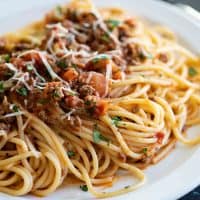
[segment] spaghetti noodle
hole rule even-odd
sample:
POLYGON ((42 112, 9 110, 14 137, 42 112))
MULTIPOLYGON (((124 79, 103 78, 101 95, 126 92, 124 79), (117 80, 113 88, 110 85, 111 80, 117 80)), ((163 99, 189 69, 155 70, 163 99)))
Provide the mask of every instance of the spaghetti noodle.
POLYGON ((0 102, 0 191, 13 195, 22 195, 30 193, 40 196, 45 196, 56 190, 65 181, 69 181, 69 177, 73 177, 85 184, 81 186, 82 190, 89 191, 98 198, 111 197, 132 191, 143 185, 146 179, 142 169, 163 159, 174 147, 178 140, 187 145, 200 144, 200 136, 189 140, 185 135, 187 128, 200 123, 200 61, 198 57, 180 45, 172 32, 166 28, 156 25, 148 25, 136 18, 131 17, 122 10, 114 8, 108 8, 98 11, 90 1, 75 0, 65 7, 58 7, 49 13, 44 20, 28 27, 16 34, 10 34, 0 39, 0 102), (125 170, 138 179, 137 183, 113 192, 99 192, 95 188, 101 186, 112 186, 117 180, 119 170, 125 170))

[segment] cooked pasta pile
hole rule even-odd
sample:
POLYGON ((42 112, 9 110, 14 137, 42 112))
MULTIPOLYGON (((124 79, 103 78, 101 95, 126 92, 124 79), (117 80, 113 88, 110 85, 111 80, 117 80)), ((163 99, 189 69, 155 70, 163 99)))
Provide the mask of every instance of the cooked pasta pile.
POLYGON ((179 44, 175 35, 167 28, 159 25, 147 24, 139 19, 129 15, 121 9, 113 8, 106 8, 98 11, 90 1, 73 0, 68 6, 57 7, 52 11, 41 21, 29 26, 15 34, 8 34, 0 39, 0 163, 0 191, 13 195, 24 195, 29 193, 39 196, 45 196, 56 190, 64 181, 69 182, 72 177, 80 181, 81 189, 90 192, 98 198, 111 197, 135 190, 145 183, 145 176, 142 169, 161 160, 174 148, 177 140, 187 145, 195 145, 200 143, 200 136, 189 140, 185 134, 188 128, 200 123, 200 59, 190 51, 179 44), (119 170, 123 170, 138 179, 137 183, 112 192, 99 192, 96 187, 111 187, 119 178, 119 170))

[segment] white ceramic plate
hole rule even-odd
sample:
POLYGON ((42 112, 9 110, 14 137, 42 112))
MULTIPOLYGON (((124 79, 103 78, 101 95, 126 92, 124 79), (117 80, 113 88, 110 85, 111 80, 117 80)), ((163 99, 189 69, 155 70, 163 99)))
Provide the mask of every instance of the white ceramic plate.
MULTIPOLYGON (((152 166, 145 170, 148 180, 145 186, 131 193, 121 196, 113 198, 113 200, 118 200, 125 199, 130 200, 134 199, 139 200, 174 200, 185 194, 200 184, 200 148, 196 147, 190 148, 179 144, 177 148, 164 160, 155 166, 152 166)), ((99 6, 118 6, 126 9, 134 15, 145 17, 158 23, 164 24, 168 26, 178 34, 190 48, 198 53, 200 53, 199 43, 200 45, 200 22, 196 21, 190 16, 182 12, 178 9, 170 5, 161 2, 150 0, 100 0, 96 0, 95 3, 99 6)), ((69 0, 48 0, 42 1, 28 0, 7 0, 0 2, 0 6, 1 10, 0 15, 0 34, 1 34, 18 29, 28 23, 41 18, 47 10, 60 3, 65 3, 69 0)), ((90 194, 81 191, 78 186, 71 187, 67 186, 58 189, 58 190, 49 196, 43 199, 53 200, 57 199, 62 200, 70 199, 71 200, 82 200, 95 199, 90 194)), ((12 197, 4 194, 0 194, 0 200, 31 200, 42 199, 33 196, 17 197, 12 197)), ((128 179, 121 179, 116 187, 122 187, 129 184, 130 180, 128 179)), ((190 130, 189 133, 199 132, 199 126, 190 130)))

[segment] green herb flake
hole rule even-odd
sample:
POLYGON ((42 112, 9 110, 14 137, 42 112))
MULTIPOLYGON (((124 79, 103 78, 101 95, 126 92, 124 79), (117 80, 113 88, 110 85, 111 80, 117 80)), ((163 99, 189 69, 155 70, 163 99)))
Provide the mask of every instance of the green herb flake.
POLYGON ((57 63, 56 63, 58 67, 62 69, 66 69, 67 67, 67 65, 65 61, 63 60, 59 60, 61 61, 57 61, 57 63))
POLYGON ((104 141, 109 143, 111 141, 109 139, 102 135, 98 129, 97 125, 94 126, 93 135, 93 140, 95 143, 99 143, 100 141, 104 141))
POLYGON ((108 25, 109 26, 110 30, 112 30, 118 26, 119 26, 120 22, 121 21, 111 19, 110 20, 106 20, 106 22, 108 25))
POLYGON ((147 52, 146 51, 146 56, 145 54, 146 58, 151 59, 153 59, 153 55, 147 52))
POLYGON ((95 64, 99 62, 101 60, 105 60, 110 58, 105 54, 102 55, 98 56, 93 59, 92 62, 95 64))
POLYGON ((110 140, 104 136, 102 135, 100 135, 100 139, 103 141, 107 142, 109 147, 110 144, 110 140))
POLYGON ((95 143, 99 143, 101 140, 101 133, 96 129, 94 129, 93 132, 93 139, 95 143))
POLYGON ((142 151, 142 153, 147 154, 148 149, 147 148, 143 148, 142 151))
POLYGON ((68 95, 72 96, 76 96, 77 95, 76 92, 70 91, 68 91, 68 95))
POLYGON ((29 64, 26 66, 28 71, 32 71, 33 69, 33 65, 29 64))
POLYGON ((197 70, 195 68, 191 67, 190 67, 188 72, 190 77, 191 75, 192 77, 198 74, 197 70))
POLYGON ((28 94, 28 90, 24 87, 22 87, 16 90, 16 92, 22 96, 27 96, 28 94))
POLYGON ((101 36, 101 40, 107 43, 110 41, 109 35, 106 33, 105 33, 101 36))
POLYGON ((19 110, 19 109, 17 105, 13 105, 12 109, 14 112, 18 112, 19 110))
POLYGON ((90 106, 92 102, 89 100, 87 100, 84 102, 86 106, 90 106))
POLYGON ((54 90, 52 94, 53 97, 58 98, 60 97, 59 92, 56 90, 54 90))
POLYGON ((150 53, 144 50, 141 50, 139 55, 141 59, 153 59, 153 55, 150 53))
POLYGON ((126 186, 123 188, 126 189, 130 188, 130 185, 126 186))
POLYGON ((10 58, 11 58, 9 54, 5 54, 7 55, 3 55, 5 56, 3 57, 6 63, 9 63, 10 62, 10 58))
POLYGON ((3 93, 5 91, 3 82, 0 82, 0 93, 3 93))
POLYGON ((88 189, 87 185, 81 185, 80 188, 82 191, 87 192, 88 190, 88 189))
POLYGON ((119 126, 118 125, 121 120, 121 118, 117 116, 113 117, 112 118, 112 124, 114 124, 115 126, 119 126))
POLYGON ((73 151, 68 151, 67 153, 70 158, 74 156, 75 156, 75 152, 73 151))
POLYGON ((61 18, 62 16, 63 10, 62 12, 62 7, 58 5, 55 9, 55 11, 56 17, 61 18))
POLYGON ((73 63, 72 64, 72 68, 76 69, 77 67, 77 65, 73 63))

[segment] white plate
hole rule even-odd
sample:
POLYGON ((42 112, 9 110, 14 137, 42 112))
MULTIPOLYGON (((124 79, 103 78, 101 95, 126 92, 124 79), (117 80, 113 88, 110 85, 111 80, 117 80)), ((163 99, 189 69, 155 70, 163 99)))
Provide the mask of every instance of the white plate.
MULTIPOLYGON (((178 198, 191 190, 196 186, 200 184, 200 148, 196 147, 190 148, 179 144, 175 151, 174 151, 164 160, 155 166, 149 167, 145 172, 148 178, 147 184, 143 187, 134 192, 121 196, 113 198, 113 200, 129 199, 144 200, 173 200, 178 198)), ((134 15, 142 16, 159 23, 164 24, 172 28, 175 32, 181 36, 191 49, 192 49, 198 53, 200 53, 199 43, 200 45, 200 23, 194 23, 195 20, 178 9, 170 5, 164 3, 151 0, 108 0, 95 0, 96 4, 100 6, 119 6, 126 9, 134 15)), ((0 34, 10 31, 13 31, 32 21, 41 18, 45 12, 58 3, 66 3, 66 0, 48 0, 42 1, 28 0, 7 0, 0 2, 0 6, 1 10, 0 15, 0 22, 1 26, 0 30, 0 34)), ((60 188, 55 192, 49 196, 43 199, 53 200, 57 199, 62 200, 68 199, 72 200, 95 199, 89 193, 85 193, 80 190, 78 186, 70 187, 69 186, 60 188)), ((0 194, 0 199, 3 200, 23 200, 27 199, 34 200, 38 198, 32 196, 22 197, 12 197, 4 194, 0 194)), ((118 186, 126 186, 129 180, 125 181, 121 180, 118 186)), ((189 132, 199 132, 199 128, 194 128, 189 132)))

